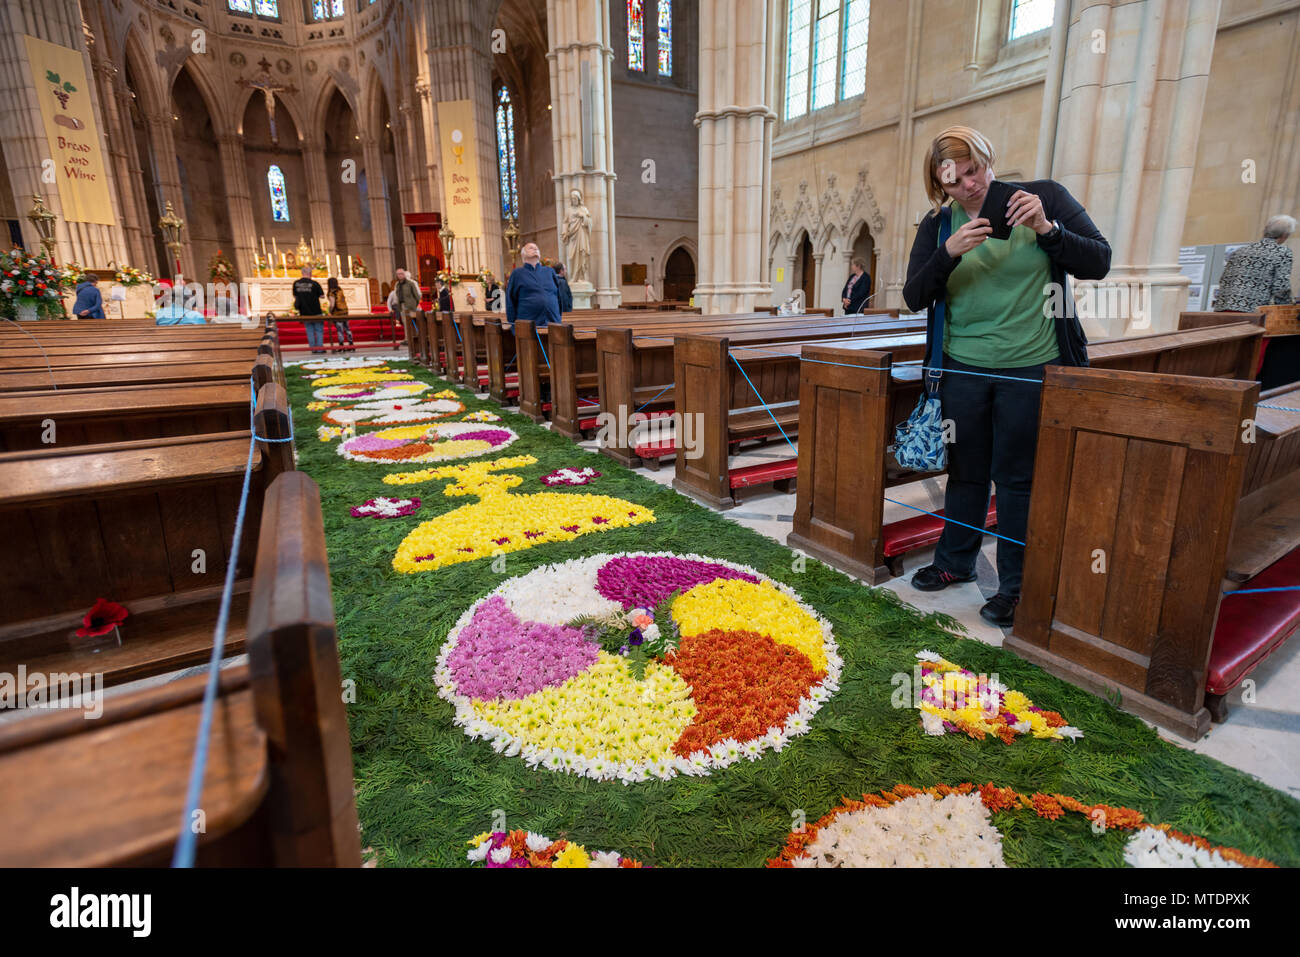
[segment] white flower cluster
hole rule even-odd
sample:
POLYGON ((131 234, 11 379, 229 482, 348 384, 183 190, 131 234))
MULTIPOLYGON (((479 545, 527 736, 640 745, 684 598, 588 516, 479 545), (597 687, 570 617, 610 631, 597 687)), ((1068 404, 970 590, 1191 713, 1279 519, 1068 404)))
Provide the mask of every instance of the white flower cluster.
MULTIPOLYGON (((313 371, 325 371, 348 370, 367 368, 380 368, 387 365, 388 360, 374 357, 348 357, 306 361, 299 364, 302 369, 313 371)), ((292 365, 293 363, 287 361, 284 365, 292 365)))
POLYGON ((832 822, 819 831, 802 856, 792 859, 794 867, 1006 867, 1002 853, 1001 838, 978 794, 951 794, 937 800, 926 793, 901 800, 886 808, 869 807, 837 815, 832 822))
POLYGON ((399 425, 405 423, 418 423, 431 418, 454 415, 465 407, 459 402, 443 399, 424 400, 412 399, 405 400, 385 400, 360 402, 346 408, 332 410, 328 414, 332 420, 341 423, 362 423, 370 425, 399 425))
POLYGON ((1242 865, 1225 857, 1217 850, 1210 851, 1182 841, 1157 828, 1147 827, 1139 830, 1129 839, 1124 852, 1124 861, 1132 868, 1240 868, 1242 865))
POLYGON ((703 776, 743 759, 756 760, 768 750, 780 752, 792 738, 810 732, 813 717, 838 689, 843 664, 829 622, 801 600, 793 588, 770 579, 751 567, 708 556, 667 552, 621 552, 601 554, 541 567, 505 583, 469 607, 452 628, 438 656, 433 677, 440 696, 455 707, 453 722, 472 739, 489 741, 496 753, 522 758, 529 767, 571 773, 601 781, 618 780, 625 785, 655 778, 666 780, 679 774, 703 776), (770 727, 764 736, 743 743, 729 738, 705 750, 694 751, 686 758, 673 755, 651 762, 614 762, 603 755, 585 756, 557 748, 536 748, 476 715, 471 697, 459 695, 447 661, 463 628, 468 624, 481 602, 499 594, 522 620, 561 624, 579 615, 617 611, 622 607, 596 592, 596 571, 606 563, 619 557, 673 557, 719 564, 771 583, 820 624, 827 662, 826 677, 809 691, 783 725, 770 727))
POLYGON ((389 518, 402 517, 403 510, 414 504, 414 500, 403 498, 392 499, 384 497, 376 497, 371 503, 356 507, 356 512, 361 515, 389 518))
POLYGON ((561 468, 550 474, 541 477, 541 481, 548 486, 563 485, 582 485, 589 484, 590 480, 601 475, 598 471, 590 467, 575 469, 565 467, 561 468))

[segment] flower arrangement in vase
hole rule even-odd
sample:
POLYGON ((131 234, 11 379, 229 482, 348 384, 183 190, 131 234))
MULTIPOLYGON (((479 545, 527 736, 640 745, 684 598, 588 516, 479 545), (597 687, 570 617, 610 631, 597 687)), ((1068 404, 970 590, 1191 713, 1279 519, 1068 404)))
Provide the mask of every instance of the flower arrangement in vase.
POLYGON ((227 283, 236 281, 237 277, 234 265, 223 253, 219 248, 217 252, 209 262, 209 277, 211 281, 227 283))
POLYGON ((352 256, 351 274, 353 278, 369 278, 368 270, 360 256, 352 256))
POLYGON ((116 268, 115 281, 125 287, 144 285, 153 285, 154 277, 144 269, 124 264, 116 268))
POLYGON ((312 259, 312 273, 313 277, 320 278, 327 277, 329 272, 327 263, 323 257, 318 255, 312 259))
POLYGON ((60 288, 66 281, 65 274, 46 257, 32 255, 19 248, 15 248, 0 257, 0 303, 6 316, 31 320, 63 314, 60 288))
POLYGON ((437 272, 436 278, 452 287, 459 285, 460 281, 459 275, 453 272, 444 269, 437 272))

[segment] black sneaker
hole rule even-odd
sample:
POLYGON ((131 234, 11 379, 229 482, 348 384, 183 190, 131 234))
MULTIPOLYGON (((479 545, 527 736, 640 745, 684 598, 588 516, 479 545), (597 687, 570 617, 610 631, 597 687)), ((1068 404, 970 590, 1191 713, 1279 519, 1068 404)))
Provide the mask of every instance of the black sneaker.
POLYGON ((961 577, 940 569, 934 564, 918 569, 911 580, 911 585, 918 590, 929 592, 942 590, 950 585, 975 581, 976 576, 961 577))
POLYGON ((1016 608, 1020 600, 1019 596, 1013 597, 997 592, 980 610, 980 615, 987 621, 1001 628, 1008 628, 1013 626, 1016 608))

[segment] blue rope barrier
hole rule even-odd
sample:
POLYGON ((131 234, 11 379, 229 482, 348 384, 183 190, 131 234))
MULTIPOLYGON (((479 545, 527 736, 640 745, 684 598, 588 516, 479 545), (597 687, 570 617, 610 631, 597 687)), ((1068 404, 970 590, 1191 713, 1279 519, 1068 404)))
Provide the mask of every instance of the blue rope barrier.
POLYGON ((1300 412, 1300 408, 1295 408, 1271 405, 1261 403, 1256 406, 1258 408, 1292 412, 1300 412))
POLYGON ((945 522, 950 522, 974 530, 1001 540, 1005 540, 1021 546, 1025 546, 1024 542, 992 532, 985 528, 980 528, 952 519, 947 516, 885 497, 884 501, 930 515, 945 522))
POLYGON ((1243 589, 1224 591, 1223 593, 1224 597, 1233 595, 1278 592, 1295 591, 1300 590, 1300 586, 1277 586, 1273 587, 1250 589, 1243 589))
POLYGON ((786 433, 765 401, 740 363, 733 355, 731 357, 758 399, 760 403, 776 425, 781 434, 791 448, 797 452, 797 448, 786 433))
POLYGON ((549 370, 551 366, 545 347, 540 338, 540 332, 538 327, 534 325, 534 331, 540 348, 547 365, 549 370))
MULTIPOLYGON (((172 860, 173 868, 190 868, 194 866, 198 837, 192 824, 201 796, 208 758, 211 732, 219 683, 220 670, 233 595, 233 590, 251 482, 251 476, 257 439, 255 427, 256 396, 255 391, 250 406, 250 442, 233 536, 213 639, 213 647, 205 689, 194 757, 187 789, 186 801, 181 818, 180 833, 172 860)), ((249 391, 253 391, 252 378, 249 391)))
POLYGON ((658 399, 666 392, 676 384, 674 383, 670 383, 655 396, 637 408, 634 413, 638 413, 647 406, 653 403, 658 399))

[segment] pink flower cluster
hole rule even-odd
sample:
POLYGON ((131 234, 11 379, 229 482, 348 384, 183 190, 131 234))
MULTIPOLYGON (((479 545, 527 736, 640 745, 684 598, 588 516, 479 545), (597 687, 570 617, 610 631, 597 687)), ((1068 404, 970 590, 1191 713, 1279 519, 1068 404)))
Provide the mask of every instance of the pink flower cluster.
POLYGON ((583 671, 597 660, 598 647, 583 637, 581 631, 564 626, 522 621, 511 611, 502 597, 494 596, 481 604, 469 622, 461 631, 456 646, 446 659, 459 693, 477 699, 519 699, 547 687, 559 685, 583 671))
POLYGON ((457 441, 479 440, 488 442, 495 447, 510 440, 512 436, 511 432, 500 429, 485 429, 476 431, 457 433, 449 437, 457 441))
POLYGON ((697 585, 720 579, 737 579, 757 584, 758 580, 755 576, 715 563, 663 556, 616 557, 597 571, 597 590, 604 598, 621 603, 624 608, 647 607, 652 608, 677 590, 685 591, 697 585))

